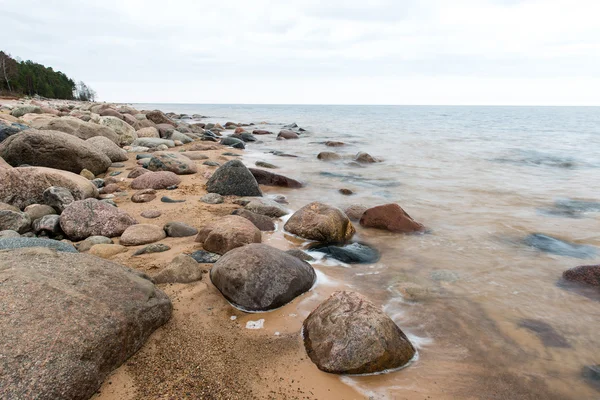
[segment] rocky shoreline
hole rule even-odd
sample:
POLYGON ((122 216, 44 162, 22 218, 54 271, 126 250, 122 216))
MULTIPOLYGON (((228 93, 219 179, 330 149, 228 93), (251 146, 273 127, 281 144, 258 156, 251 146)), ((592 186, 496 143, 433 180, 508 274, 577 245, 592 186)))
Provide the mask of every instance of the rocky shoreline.
MULTIPOLYGON (((55 101, 0 101, 0 270, 1 294, 0 329, 6 339, 0 343, 4 381, 0 397, 25 398, 34 391, 40 398, 105 399, 171 398, 363 398, 334 374, 374 374, 407 366, 416 356, 415 346, 389 316, 360 293, 334 290, 303 319, 293 314, 296 299, 305 298, 321 284, 310 258, 297 244, 311 242, 329 257, 348 263, 373 262, 379 258, 377 250, 352 240, 358 228, 383 230, 398 234, 423 234, 428 229, 413 219, 397 204, 384 204, 369 208, 356 204, 343 210, 329 204, 314 201, 297 210, 287 210, 285 197, 271 192, 273 188, 302 190, 304 181, 272 172, 273 165, 262 161, 249 169, 242 161, 245 148, 260 140, 298 140, 306 131, 295 124, 282 126, 277 134, 249 123, 205 124, 202 117, 136 109, 125 105, 55 101), (272 233, 285 231, 288 241, 280 247, 264 243, 272 233), (263 332, 261 314, 268 312, 280 332, 263 332)), ((564 279, 598 286, 599 266, 587 266, 565 273, 564 279)), ((380 160, 362 151, 348 161, 365 166, 380 160)), ((342 158, 336 151, 322 151, 317 157, 325 162, 342 158)), ((343 142, 325 142, 326 147, 343 148, 343 142)))

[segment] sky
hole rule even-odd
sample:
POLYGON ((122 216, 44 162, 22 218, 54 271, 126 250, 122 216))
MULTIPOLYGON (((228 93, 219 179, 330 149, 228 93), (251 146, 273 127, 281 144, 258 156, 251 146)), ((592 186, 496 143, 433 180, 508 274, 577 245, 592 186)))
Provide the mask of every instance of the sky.
POLYGON ((242 0, 201 1, 187 0, 110 0, 94 1, 48 0, 0 0, 0 48, 13 56, 40 62, 86 83, 97 91, 100 100, 118 102, 271 104, 406 104, 465 105, 600 105, 600 0, 309 0, 298 1, 242 0))

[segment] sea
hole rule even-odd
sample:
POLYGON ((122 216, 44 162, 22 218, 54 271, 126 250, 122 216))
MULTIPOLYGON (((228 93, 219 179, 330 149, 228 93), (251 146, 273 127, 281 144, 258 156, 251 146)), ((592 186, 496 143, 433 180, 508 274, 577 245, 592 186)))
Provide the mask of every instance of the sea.
MULTIPOLYGON (((301 180, 306 186, 300 189, 268 188, 267 195, 285 194, 292 211, 316 200, 341 208, 358 203, 369 207, 394 202, 427 228, 426 234, 406 235, 359 227, 353 240, 367 244, 381 252, 379 261, 369 264, 346 264, 323 257, 312 263, 321 278, 312 293, 321 301, 333 290, 355 290, 380 305, 414 343, 419 355, 404 369, 374 376, 354 376, 340 378, 369 399, 440 398, 483 399, 600 399, 597 368, 600 362, 600 290, 564 283, 561 273, 572 267, 600 263, 600 107, 416 106, 140 104, 135 107, 204 116, 199 121, 255 124, 245 129, 267 129, 275 134, 258 136, 256 143, 248 143, 242 160, 249 167, 262 160, 279 166, 275 172, 301 180), (293 123, 307 130, 296 140, 276 140, 276 134, 284 125, 293 123), (381 160, 376 164, 358 165, 352 160, 358 152, 366 152, 381 160), (339 161, 322 161, 316 158, 321 151, 334 151, 343 156, 339 161), (325 141, 344 141, 343 147, 326 147, 325 141), (354 195, 339 194, 341 188, 350 189, 354 195), (298 157, 280 157, 276 152, 291 154, 298 157)), ((264 242, 284 249, 309 246, 285 234, 281 223, 276 233, 265 236, 264 242)), ((307 315, 316 303, 308 302, 303 314, 307 315)))

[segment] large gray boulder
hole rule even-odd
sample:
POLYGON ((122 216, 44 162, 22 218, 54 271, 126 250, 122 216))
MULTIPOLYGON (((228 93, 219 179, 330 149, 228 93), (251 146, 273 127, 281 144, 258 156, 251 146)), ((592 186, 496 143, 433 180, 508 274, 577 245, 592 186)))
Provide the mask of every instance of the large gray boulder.
POLYGON ((80 175, 65 171, 41 167, 20 167, 22 168, 4 169, 0 169, 0 202, 4 202, 24 210, 27 205, 44 203, 44 192, 50 187, 55 186, 67 188, 76 200, 80 200, 91 197, 93 198, 98 196, 98 189, 88 180, 80 175))
POLYGON ((91 236, 97 236, 114 237, 121 236, 129 226, 137 224, 137 221, 127 213, 105 202, 94 199, 84 199, 86 200, 76 201, 67 206, 62 213, 60 219, 61 228, 68 238, 74 241, 78 241, 83 240, 91 236))
POLYGON ((86 142, 109 157, 112 162, 122 162, 128 160, 128 156, 126 151, 122 149, 116 144, 108 138, 101 136, 97 136, 86 140, 86 142))
POLYGON ((262 193, 255 178, 245 165, 240 160, 231 160, 226 163, 217 169, 207 182, 207 191, 211 193, 217 193, 221 195, 252 196, 262 196, 262 193))
POLYGON ((315 271, 310 264, 273 247, 263 244, 249 244, 249 245, 229 251, 215 263, 211 270, 210 276, 213 283, 230 303, 243 310, 250 311, 267 311, 278 308, 288 303, 298 296, 310 290, 316 279, 315 271))
POLYGON ((141 348, 153 331, 168 321, 173 308, 168 297, 152 283, 146 275, 91 255, 56 252, 48 249, 32 248, 0 252, 0 315, 0 345, 2 380, 0 387, 0 399, 88 399, 95 393, 108 375, 141 348))
POLYGON ((0 157, 13 166, 24 164, 53 168, 78 173, 83 169, 87 169, 96 175, 103 173, 109 168, 112 162, 107 156, 83 140, 71 135, 57 131, 42 131, 30 129, 10 137, 0 144, 0 157))
POLYGON ((123 146, 129 145, 138 138, 136 131, 132 126, 128 124, 124 121, 116 117, 112 116, 103 116, 99 118, 99 124, 107 127, 113 130, 118 135, 119 139, 119 144, 123 146))
POLYGON ((391 318, 362 295, 352 292, 335 292, 306 318, 303 325, 304 343, 308 355, 318 368, 326 372, 344 374, 363 374, 380 372, 401 367, 407 364, 415 356, 415 350, 407 337, 391 318))
POLYGON ((113 130, 111 128, 90 122, 86 122, 78 118, 72 117, 63 117, 61 118, 42 118, 32 121, 31 127, 40 130, 49 130, 60 131, 77 137, 83 140, 87 140, 93 137, 103 137, 118 145, 119 141, 119 135, 113 130))

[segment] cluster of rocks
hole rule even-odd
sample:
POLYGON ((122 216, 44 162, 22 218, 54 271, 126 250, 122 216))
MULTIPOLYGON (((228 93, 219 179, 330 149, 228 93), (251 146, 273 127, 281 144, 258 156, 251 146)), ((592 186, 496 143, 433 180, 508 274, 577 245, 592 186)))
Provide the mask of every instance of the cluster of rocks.
MULTIPOLYGON (((33 103, 0 108, 0 279, 0 297, 9 300, 0 304, 0 329, 7 340, 0 344, 0 351, 8 367, 2 397, 23 398, 34 392, 42 398, 90 398, 105 377, 141 347, 149 335, 171 317, 171 301, 155 284, 199 282, 211 263, 210 280, 232 305, 245 311, 264 312, 284 306, 316 285, 316 272, 309 262, 312 256, 298 249, 286 252, 262 243, 263 232, 276 231, 279 219, 291 213, 282 203, 286 200, 264 197, 260 185, 293 188, 303 188, 304 182, 262 169, 248 168, 237 158, 218 166, 201 152, 226 147, 242 149, 261 135, 274 134, 263 129, 245 130, 251 125, 202 123, 192 121, 199 116, 166 114, 157 110, 137 110, 133 107, 91 103, 64 103, 53 106, 33 103), (199 228, 175 220, 163 225, 142 222, 118 207, 114 194, 128 197, 134 203, 151 203, 161 196, 163 202, 180 202, 158 192, 178 188, 184 175, 200 174, 198 162, 219 167, 205 175, 207 194, 199 200, 206 204, 235 203, 241 207, 199 228), (191 254, 179 254, 153 278, 106 260, 134 248, 133 258, 171 250, 162 240, 168 237, 185 238, 203 248, 191 254), (136 153, 137 167, 130 170, 126 177, 108 169, 131 159, 129 153, 136 153), (173 149, 193 142, 182 152, 173 149), (45 358, 45 367, 35 364, 45 358)), ((387 315, 359 294, 339 291, 323 303, 304 321, 304 340, 307 353, 319 368, 328 372, 357 374, 378 372, 406 365, 414 357, 415 349, 397 325, 387 315)), ((316 201, 294 212, 282 227, 286 232, 317 244, 316 250, 347 263, 375 262, 380 254, 368 245, 350 242, 356 232, 352 220, 364 227, 406 233, 425 230, 395 203, 367 209, 357 205, 345 211, 316 201)), ((293 123, 282 128, 276 139, 297 139, 306 131, 293 123)), ((147 209, 140 215, 148 220, 160 216, 160 211, 147 209)), ((367 162, 373 157, 361 155, 356 161, 367 162)), ((256 165, 273 169, 273 164, 256 165)))

